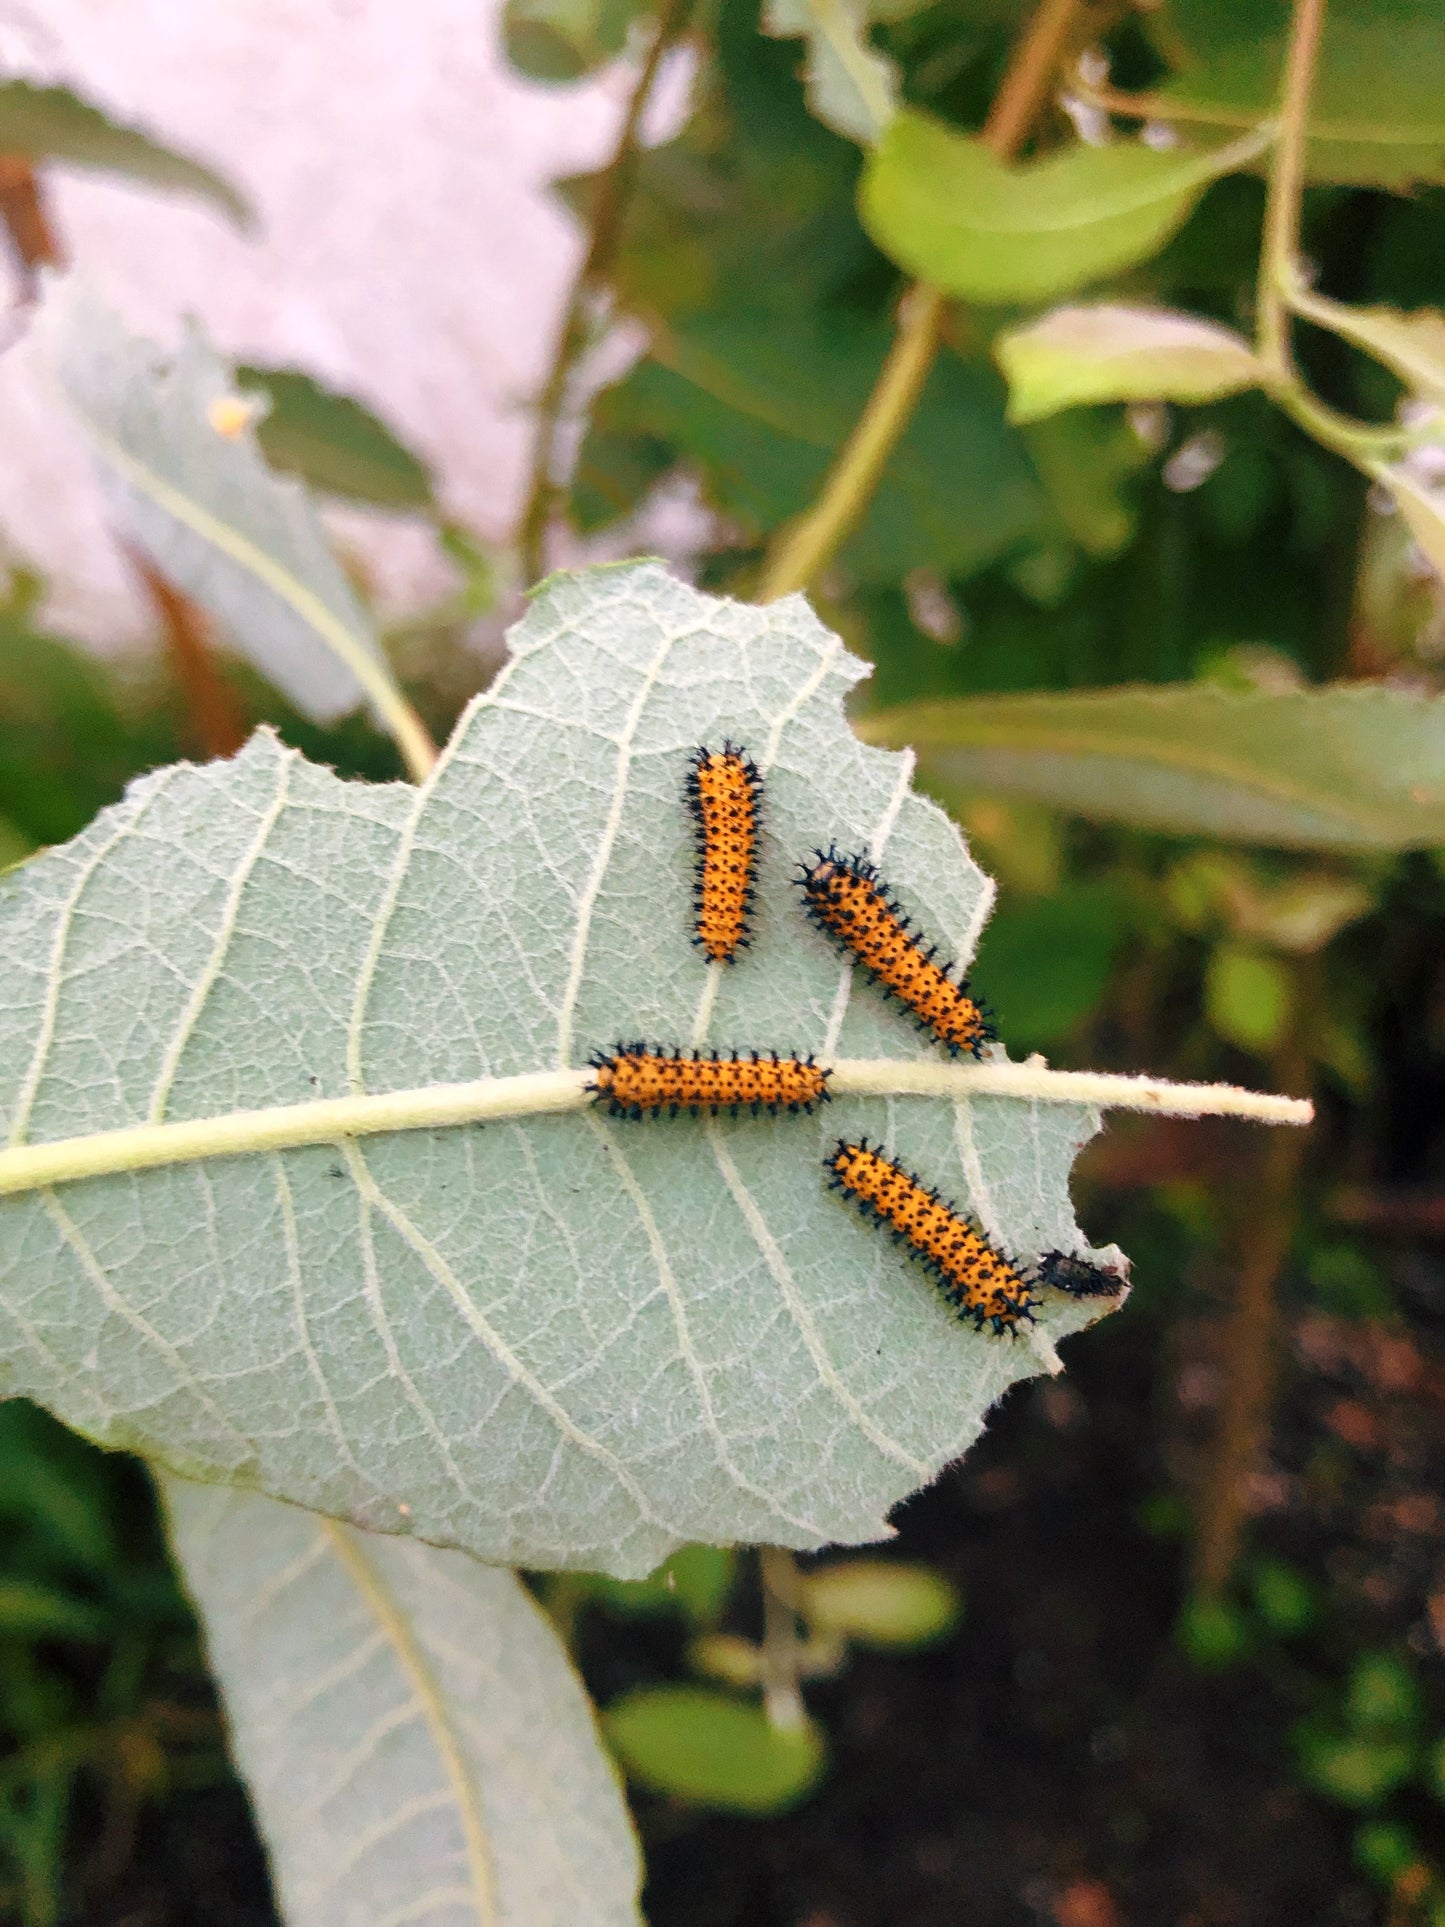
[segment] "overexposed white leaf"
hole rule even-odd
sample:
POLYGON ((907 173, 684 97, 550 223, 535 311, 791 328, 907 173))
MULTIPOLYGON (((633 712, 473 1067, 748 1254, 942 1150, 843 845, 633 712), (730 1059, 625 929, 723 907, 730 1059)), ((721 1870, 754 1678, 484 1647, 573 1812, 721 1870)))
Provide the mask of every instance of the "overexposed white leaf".
POLYGON ((1033 422, 1074 406, 1120 401, 1168 400, 1198 404, 1258 384, 1262 371, 1248 342, 1234 331, 1195 315, 1164 309, 1105 303, 1062 307, 995 338, 994 354, 1010 386, 1009 418, 1020 423, 1033 422))
POLYGON ((403 1920, 417 1927, 629 1927, 638 1922, 639 1857, 616 1776, 599 1742, 587 1697, 553 1628, 516 1577, 460 1554, 372 1534, 252 1494, 163 1481, 173 1547, 203 1620, 207 1651, 224 1695, 234 1755, 250 1789, 287 1927, 370 1927, 403 1920))
POLYGON ((764 32, 779 38, 800 37, 806 39, 805 89, 809 110, 830 128, 865 146, 877 142, 897 110, 899 81, 895 63, 868 43, 870 9, 866 0, 765 0, 762 23, 764 32))
POLYGON ((233 644, 304 713, 318 721, 335 720, 368 698, 383 712, 394 685, 369 619, 329 547, 318 516, 302 486, 269 470, 228 369, 197 327, 189 326, 173 358, 130 330, 90 291, 73 281, 52 284, 38 327, 61 388, 97 458, 120 534, 145 552, 164 576, 216 618, 233 644))
MULTIPOLYGON (((646 1573, 682 1540, 813 1545, 882 1535, 888 1510, 966 1448, 1001 1391, 1037 1366, 1027 1346, 960 1327, 924 1276, 826 1190, 821 1159, 839 1129, 885 1140, 1019 1256, 1081 1245, 1066 1191, 1072 1157, 1098 1121, 1085 1107, 1006 1097, 838 1100, 817 1117, 613 1123, 593 1111, 354 1137, 269 1148, 244 1117, 234 1156, 107 1175, 104 1131, 568 1069, 623 1038, 916 1061, 939 1050, 851 975, 803 917, 791 872, 816 843, 870 850, 944 951, 970 957, 993 895, 946 816, 910 791, 911 756, 862 747, 843 718, 842 695, 866 671, 795 597, 761 608, 700 596, 652 563, 553 577, 513 634, 511 664, 463 717, 435 775, 420 788, 342 782, 261 733, 235 761, 149 776, 77 839, 0 880, 0 1119, 15 1145, 85 1137, 69 1182, 0 1199, 0 1389, 34 1396, 81 1430, 203 1479, 236 1481, 327 1513, 512 1563, 646 1573), (734 967, 707 969, 691 941, 692 829, 681 796, 691 746, 728 737, 750 748, 767 781, 754 947, 734 967)), ((1050 1292, 1043 1323, 1056 1337, 1098 1313, 1050 1292)))

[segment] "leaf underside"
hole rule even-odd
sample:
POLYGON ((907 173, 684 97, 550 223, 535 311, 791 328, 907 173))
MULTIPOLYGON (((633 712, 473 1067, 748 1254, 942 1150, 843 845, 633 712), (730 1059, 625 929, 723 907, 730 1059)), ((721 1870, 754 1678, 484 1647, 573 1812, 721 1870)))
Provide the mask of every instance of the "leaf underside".
POLYGON ((174 1549, 205 1622, 208 1654, 224 1691, 231 1738, 264 1834, 288 1927, 342 1927, 345 1922, 405 1921, 437 1927, 626 1927, 638 1921, 639 1857, 615 1774, 597 1739, 590 1706, 554 1631, 515 1576, 451 1552, 367 1533, 257 1496, 167 1479, 163 1487, 174 1549))
MULTIPOLYGON (((1027 1347, 963 1329, 904 1258, 826 1192, 820 1158, 839 1130, 883 1139, 1019 1256, 1082 1247, 1066 1196, 1069 1164, 1098 1121, 1084 1108, 980 1097, 966 1104, 849 1099, 810 1119, 615 1123, 587 1113, 369 1138, 78 1181, 0 1202, 0 1389, 34 1396, 79 1429, 200 1480, 238 1483, 377 1530, 409 1533, 499 1562, 645 1573, 682 1540, 813 1545, 883 1536, 887 1510, 967 1447, 1000 1392, 1036 1367, 1027 1347)), ((941 948, 969 957, 992 895, 946 817, 908 789, 912 759, 860 746, 840 708, 861 667, 796 598, 761 609, 698 596, 652 563, 553 578, 514 633, 512 663, 463 718, 433 780, 421 789, 343 783, 260 733, 234 761, 146 777, 80 837, 0 881, 0 1106, 13 1141, 51 1140, 137 1123, 579 1065, 623 1036, 861 1057, 937 1055, 908 1020, 854 980, 803 918, 789 874, 815 842, 870 849, 941 948), (729 736, 752 751, 767 782, 753 950, 711 978, 689 938, 692 826, 681 804, 687 752, 729 736)), ((1098 1313, 1050 1294, 1043 1321, 1055 1337, 1098 1313)))

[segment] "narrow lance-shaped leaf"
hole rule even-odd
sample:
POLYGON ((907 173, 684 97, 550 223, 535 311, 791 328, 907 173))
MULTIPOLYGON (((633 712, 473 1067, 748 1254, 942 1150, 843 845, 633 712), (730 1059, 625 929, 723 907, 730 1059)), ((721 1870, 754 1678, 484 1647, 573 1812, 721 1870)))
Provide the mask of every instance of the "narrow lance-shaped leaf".
POLYGON ((1063 307, 997 337, 993 352, 1010 386, 1009 419, 1021 423, 1034 422, 1075 406, 1120 401, 1168 400, 1199 403, 1257 385, 1263 371, 1247 341, 1232 330, 1191 314, 1118 304, 1063 307))
MULTIPOLYGON (((589 1052, 625 1037, 917 1062, 939 1055, 900 1014, 860 988, 802 916, 790 874, 816 842, 871 849, 941 947, 967 960, 992 898, 947 818, 909 790, 911 759, 864 748, 846 726, 840 698, 863 671, 796 597, 761 609, 700 596, 648 563, 553 578, 513 635, 512 663, 465 715, 434 777, 419 789, 343 783, 260 734, 236 761, 147 777, 81 837, 0 881, 0 1116, 16 1145, 335 1098, 317 1140, 272 1150, 243 1115, 233 1156, 106 1175, 107 1139, 71 1145, 73 1181, 0 1200, 0 1390, 34 1396, 80 1429, 203 1480, 233 1481, 368 1526, 460 1546, 499 1562, 646 1573, 680 1542, 871 1540, 886 1532, 886 1511, 967 1447, 1000 1392, 1037 1366, 1028 1346, 960 1326, 922 1275, 826 1190, 821 1158, 838 1131, 884 1139, 1016 1255, 1081 1248, 1065 1188, 1072 1158, 1097 1121, 1083 1106, 978 1094, 964 1103, 841 1098, 820 1116, 613 1123, 595 1111, 347 1136, 348 1107, 377 1103, 388 1118, 441 1085, 546 1072, 573 1089, 589 1052), (736 967, 707 969, 691 942, 692 826, 681 805, 688 751, 728 737, 750 749, 766 779, 755 942, 736 967)), ((1048 1293, 1041 1325, 1057 1338, 1102 1308, 1048 1293)))
POLYGON ((1043 301, 1058 297, 1148 257, 1181 225, 1210 181, 1247 164, 1267 143, 1262 133, 1211 149, 1159 151, 1131 141, 1100 147, 1074 146, 1022 166, 1002 162, 980 139, 968 137, 921 113, 900 111, 867 162, 860 185, 860 215, 874 242, 909 272, 957 297, 990 303, 1043 301))
POLYGON ((615 1774, 599 1744, 588 1701, 557 1636, 516 1576, 458 1554, 371 1534, 253 1495, 167 1479, 163 1486, 173 1545, 203 1619, 208 1653, 223 1692, 235 1756, 251 1791, 288 1927, 345 1927, 354 1922, 415 1921, 434 1927, 626 1927, 638 1921, 639 1857, 615 1774))
POLYGON ((868 715, 858 726, 871 741, 915 746, 931 779, 943 784, 1037 798, 1090 817, 1259 844, 1322 849, 1396 849, 1433 846, 1445 841, 1445 699, 1364 685, 1283 693, 1247 693, 1196 685, 1122 688, 1063 695, 998 696, 923 704, 868 715))
POLYGON ((218 618, 237 647, 302 711, 318 721, 335 720, 367 698, 390 725, 403 705, 368 618, 325 540, 317 514, 299 484, 269 471, 229 372, 197 329, 189 329, 174 360, 167 364, 153 344, 131 334, 95 297, 74 283, 53 289, 41 325, 62 388, 99 460, 121 529, 150 555, 164 576, 218 618))
POLYGON ((117 121, 65 87, 39 87, 18 79, 0 83, 0 152, 19 153, 38 163, 52 162, 125 176, 150 186, 193 194, 209 201, 239 225, 250 225, 251 212, 243 196, 217 172, 162 144, 141 130, 117 121))

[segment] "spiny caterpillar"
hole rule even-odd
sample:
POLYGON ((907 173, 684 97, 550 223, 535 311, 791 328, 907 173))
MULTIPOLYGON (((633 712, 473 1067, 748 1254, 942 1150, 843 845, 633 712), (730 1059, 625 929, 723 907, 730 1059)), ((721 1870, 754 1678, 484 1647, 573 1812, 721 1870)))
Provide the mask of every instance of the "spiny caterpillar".
POLYGON ((733 961, 738 948, 747 946, 757 848, 762 779, 753 762, 743 749, 726 740, 721 752, 698 747, 690 760, 685 788, 687 804, 696 821, 697 867, 694 891, 695 941, 710 961, 733 961))
POLYGON ((803 890, 809 915, 915 1016, 921 1028, 931 1033, 955 1055, 964 1050, 978 1058, 996 1035, 987 1006, 969 994, 967 979, 961 973, 956 983, 935 960, 936 946, 925 947, 920 933, 910 934, 910 919, 901 913, 872 863, 860 856, 843 856, 831 845, 827 853, 816 851, 816 862, 804 866, 798 881, 803 890))
POLYGON ((973 1318, 976 1330, 989 1323, 995 1332, 1014 1332, 1020 1323, 1032 1323, 1036 1302, 1031 1289, 1040 1284, 1076 1296, 1115 1296, 1125 1287, 1123 1277, 1076 1255, 1053 1251, 1043 1255, 1034 1266, 1021 1267, 994 1248, 968 1218, 940 1198, 936 1189, 925 1191, 919 1179, 869 1146, 866 1138, 854 1143, 840 1139, 825 1165, 831 1174, 831 1188, 845 1190, 866 1216, 891 1228, 895 1242, 904 1242, 936 1280, 961 1319, 973 1318))
POLYGON ((933 1276, 960 1319, 972 1319, 977 1330, 990 1323, 995 1333, 1014 1332, 1021 1323, 1032 1323, 1035 1300, 1024 1272, 986 1241, 978 1229, 934 1190, 925 1190, 918 1178, 870 1147, 866 1139, 853 1143, 841 1139, 824 1166, 830 1171, 832 1188, 844 1190, 865 1215, 892 1229, 895 1242, 903 1242, 933 1276))
POLYGON ((739 1112, 750 1110, 753 1115, 808 1112, 828 1098, 827 1081, 832 1072, 809 1057, 781 1057, 750 1051, 745 1054, 652 1049, 641 1042, 618 1045, 614 1054, 594 1053, 590 1061, 596 1077, 588 1088, 607 1098, 612 1116, 635 1119, 658 1114, 739 1112))

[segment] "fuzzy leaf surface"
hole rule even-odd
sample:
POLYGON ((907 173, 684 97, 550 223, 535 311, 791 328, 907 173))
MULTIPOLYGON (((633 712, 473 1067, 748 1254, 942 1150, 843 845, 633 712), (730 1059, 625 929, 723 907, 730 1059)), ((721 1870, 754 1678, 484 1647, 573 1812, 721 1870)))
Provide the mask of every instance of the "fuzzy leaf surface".
POLYGON ((358 707, 366 691, 392 682, 368 617, 326 541, 319 517, 300 485, 269 470, 229 371, 198 329, 189 329, 169 363, 154 344, 132 334, 89 291, 70 283, 54 290, 41 321, 58 380, 99 462, 121 531, 145 551, 163 575, 218 619, 235 645, 304 713, 318 722, 332 721, 358 707))
MULTIPOLYGON (((882 1137, 1021 1257, 1081 1245, 1067 1199, 1068 1167, 1097 1118, 1079 1107, 980 1095, 967 1102, 841 1099, 816 1118, 612 1122, 594 1110, 478 1126, 404 1131, 75 1180, 0 1201, 0 1391, 33 1395, 79 1429, 202 1480, 238 1483, 376 1529, 415 1534, 498 1562, 645 1574, 681 1541, 817 1544, 880 1537, 887 1510, 968 1446, 1000 1392, 1036 1367, 1028 1347, 959 1326, 924 1276, 826 1190, 820 1160, 838 1131, 882 1137)), ((700 596, 649 563, 554 577, 513 634, 511 664, 467 713, 425 786, 346 784, 260 733, 234 761, 155 773, 79 837, 0 880, 0 954, 9 988, 0 1021, 0 1126, 14 1142, 573 1067, 625 1037, 871 1058, 936 1056, 909 1021, 853 979, 802 915, 790 874, 816 842, 870 849, 945 952, 970 957, 992 896, 947 818, 910 790, 911 759, 858 744, 840 702, 864 670, 794 597, 761 609, 700 596), (681 795, 690 748, 730 737, 754 753, 767 781, 753 950, 711 977, 691 942, 692 829, 681 795)), ((1095 1314, 1051 1294, 1042 1321, 1056 1337, 1095 1314)))
POLYGON ((598 1741, 589 1703, 556 1634, 517 1577, 449 1551, 368 1533, 253 1495, 168 1479, 163 1483, 172 1543, 203 1619, 209 1656, 225 1696, 233 1747, 258 1815, 288 1927, 348 1927, 359 1921, 405 1920, 424 1927, 629 1927, 638 1922, 639 1857, 617 1779, 598 1741))

